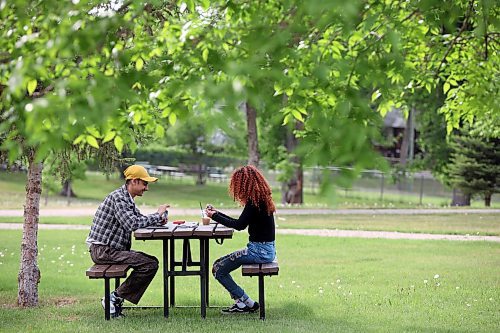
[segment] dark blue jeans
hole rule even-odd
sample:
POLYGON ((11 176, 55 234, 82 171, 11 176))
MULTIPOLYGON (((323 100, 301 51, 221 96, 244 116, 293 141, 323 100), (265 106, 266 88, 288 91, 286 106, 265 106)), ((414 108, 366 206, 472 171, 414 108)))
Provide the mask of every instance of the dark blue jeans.
POLYGON ((267 263, 272 262, 275 258, 276 253, 275 246, 275 241, 271 242, 249 242, 246 248, 233 252, 218 259, 214 262, 212 272, 214 276, 226 289, 230 294, 233 299, 239 299, 244 300, 248 298, 248 296, 241 287, 237 285, 230 275, 230 273, 244 264, 250 264, 267 263))

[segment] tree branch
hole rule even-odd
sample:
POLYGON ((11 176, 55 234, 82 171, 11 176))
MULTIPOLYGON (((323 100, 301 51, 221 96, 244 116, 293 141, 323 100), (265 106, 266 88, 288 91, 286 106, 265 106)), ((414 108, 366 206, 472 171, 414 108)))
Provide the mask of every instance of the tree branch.
POLYGON ((459 31, 450 44, 447 49, 436 71, 434 78, 437 78, 440 72, 441 68, 444 64, 448 55, 449 55, 455 45, 463 32, 464 32, 468 25, 468 21, 473 10, 474 4, 474 0, 470 0, 468 9, 467 9, 463 23, 459 31))

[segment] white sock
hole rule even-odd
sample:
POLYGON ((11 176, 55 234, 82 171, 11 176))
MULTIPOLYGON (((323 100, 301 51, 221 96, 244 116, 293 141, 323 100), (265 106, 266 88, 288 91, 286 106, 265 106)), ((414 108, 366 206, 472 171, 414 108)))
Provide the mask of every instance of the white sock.
POLYGON ((249 297, 246 300, 242 301, 242 302, 249 307, 253 307, 255 302, 249 297))
POLYGON ((235 303, 238 307, 239 308, 244 308, 246 306, 244 302, 243 302, 239 299, 238 298, 235 302, 235 303))

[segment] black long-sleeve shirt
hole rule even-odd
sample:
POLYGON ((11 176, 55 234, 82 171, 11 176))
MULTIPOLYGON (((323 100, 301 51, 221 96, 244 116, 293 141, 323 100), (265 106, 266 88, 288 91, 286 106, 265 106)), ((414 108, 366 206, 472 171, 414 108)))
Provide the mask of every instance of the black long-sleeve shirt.
POLYGON ((268 215, 264 205, 260 204, 260 209, 249 201, 245 206, 241 214, 238 219, 232 218, 218 211, 212 215, 212 219, 228 227, 238 230, 244 230, 248 225, 249 241, 254 242, 270 242, 275 240, 275 223, 273 214, 268 215))

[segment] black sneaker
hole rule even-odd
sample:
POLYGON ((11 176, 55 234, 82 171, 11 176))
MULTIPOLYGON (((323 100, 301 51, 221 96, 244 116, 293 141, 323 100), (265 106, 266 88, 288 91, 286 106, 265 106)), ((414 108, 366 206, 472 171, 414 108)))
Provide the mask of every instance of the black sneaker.
POLYGON ((223 314, 239 314, 252 313, 258 310, 259 306, 258 302, 255 302, 253 306, 251 307, 245 305, 243 308, 239 307, 236 303, 234 304, 230 307, 226 309, 222 309, 221 312, 223 314))
POLYGON ((250 312, 252 313, 257 311, 260 307, 259 303, 258 302, 254 302, 254 305, 252 307, 248 307, 250 312))

